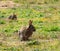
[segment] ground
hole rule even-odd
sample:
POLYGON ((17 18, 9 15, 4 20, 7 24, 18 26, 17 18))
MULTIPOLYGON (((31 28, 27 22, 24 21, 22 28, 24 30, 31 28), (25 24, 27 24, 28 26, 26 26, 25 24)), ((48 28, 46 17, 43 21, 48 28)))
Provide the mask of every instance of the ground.
MULTIPOLYGON (((50 0, 52 1, 46 0, 44 0, 40 1, 42 0, 38 1, 40 0, 35 1, 37 0, 32 1, 28 0, 30 1, 23 1, 15 0, 11 0, 13 1, 9 1, 10 3, 11 2, 13 7, 12 8, 10 4, 10 7, 6 7, 8 8, 4 7, 0 7, 0 51, 60 51, 60 10, 59 6, 60 4, 60 0, 50 0), (36 29, 36 33, 35 31, 31 37, 30 36, 30 41, 20 41, 20 39, 17 32, 21 27, 22 25, 27 26, 28 24, 28 22, 30 19, 33 20, 33 25, 34 25, 36 29), (17 20, 9 20, 8 17, 10 14, 14 13, 15 12, 18 18, 17 20), (18 5, 17 7, 13 5, 13 3, 17 5, 18 3, 19 7, 18 5)), ((3 1, 4 2, 5 2, 7 3, 4 4, 9 5, 8 1, 3 1)), ((3 5, 0 3, 1 6, 3 5)), ((0 0, 1 3, 2 1, 1 2, 0 0)))

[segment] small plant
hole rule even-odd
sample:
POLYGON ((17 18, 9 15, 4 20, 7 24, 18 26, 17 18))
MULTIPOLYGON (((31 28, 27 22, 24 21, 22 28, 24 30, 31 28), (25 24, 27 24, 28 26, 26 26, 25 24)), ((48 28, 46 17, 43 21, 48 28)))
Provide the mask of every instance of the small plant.
POLYGON ((31 1, 30 4, 35 4, 35 2, 31 1))
POLYGON ((6 16, 2 13, 0 13, 0 18, 4 18, 6 16))
POLYGON ((12 0, 16 3, 18 3, 20 1, 18 0, 12 0))
POLYGON ((35 40, 36 41, 31 41, 26 44, 30 45, 38 45, 39 43, 39 42, 35 40))
POLYGON ((32 51, 41 51, 37 48, 32 51))
POLYGON ((1 24, 5 24, 5 21, 1 20, 0 23, 1 24))
POLYGON ((0 42, 0 46, 2 46, 2 42, 0 42))
POLYGON ((13 31, 16 32, 18 32, 18 30, 13 31))
POLYGON ((7 28, 6 30, 3 31, 8 32, 7 28))
POLYGON ((0 16, 0 18, 4 18, 4 16, 0 16))

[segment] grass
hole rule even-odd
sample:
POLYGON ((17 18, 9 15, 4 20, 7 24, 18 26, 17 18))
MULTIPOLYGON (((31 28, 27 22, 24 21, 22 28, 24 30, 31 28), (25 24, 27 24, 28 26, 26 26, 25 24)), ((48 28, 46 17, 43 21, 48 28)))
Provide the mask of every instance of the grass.
MULTIPOLYGON (((58 2, 58 6, 60 1, 54 0, 51 1, 49 0, 39 2, 41 1, 37 0, 39 1, 34 0, 36 1, 31 1, 31 3, 30 0, 29 1, 29 3, 27 0, 27 2, 25 1, 26 2, 21 1, 22 4, 24 4, 23 7, 16 8, 12 8, 4 9, 5 8, 0 9, 0 36, 1 34, 0 39, 0 51, 60 51, 60 39, 59 41, 60 37, 60 10, 59 12, 60 9, 56 7, 55 9, 55 5, 57 5, 56 2, 57 4, 58 2), (28 25, 28 22, 30 19, 33 20, 33 23, 36 29, 36 31, 37 32, 33 33, 32 37, 30 37, 31 40, 30 41, 22 42, 20 40, 18 36, 17 31, 20 29, 22 25, 26 25, 24 26, 28 25), (10 20, 9 21, 8 16, 13 13, 15 12, 18 18, 15 22, 15 20, 10 20), (29 4, 27 8, 26 8, 25 4, 28 2, 28 5, 29 4), (36 5, 33 7, 30 5, 32 4, 36 5), (53 6, 52 4, 53 2, 53 6), (40 4, 37 4, 38 3, 40 4)), ((18 3, 19 2, 20 4, 19 0, 14 0, 14 2, 18 3)))

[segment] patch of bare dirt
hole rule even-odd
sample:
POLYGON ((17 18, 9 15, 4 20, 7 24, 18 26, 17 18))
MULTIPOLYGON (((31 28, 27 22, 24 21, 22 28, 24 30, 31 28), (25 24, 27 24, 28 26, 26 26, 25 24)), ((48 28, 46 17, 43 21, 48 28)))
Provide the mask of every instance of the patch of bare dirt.
POLYGON ((21 6, 17 3, 12 2, 14 1, 0 1, 0 8, 11 8, 18 7, 21 6))

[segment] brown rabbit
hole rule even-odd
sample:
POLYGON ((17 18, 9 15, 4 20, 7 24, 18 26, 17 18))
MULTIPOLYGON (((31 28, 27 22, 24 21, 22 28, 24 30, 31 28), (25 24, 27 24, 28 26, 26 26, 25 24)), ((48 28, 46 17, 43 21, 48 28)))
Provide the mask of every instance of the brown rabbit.
POLYGON ((29 26, 27 27, 22 28, 24 29, 20 29, 19 34, 19 35, 21 39, 21 40, 25 41, 29 39, 29 37, 34 33, 32 32, 36 31, 35 27, 32 25, 32 21, 30 19, 29 21, 29 26))
POLYGON ((15 13, 14 13, 8 17, 8 19, 15 20, 17 20, 17 17, 15 13))

